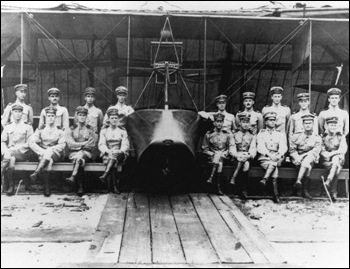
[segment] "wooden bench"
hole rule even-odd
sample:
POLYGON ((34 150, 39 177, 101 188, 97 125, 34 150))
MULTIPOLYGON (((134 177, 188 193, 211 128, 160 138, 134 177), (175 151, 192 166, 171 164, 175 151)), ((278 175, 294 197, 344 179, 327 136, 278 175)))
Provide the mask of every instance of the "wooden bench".
MULTIPOLYGON (((279 178, 294 179, 296 179, 298 174, 298 169, 294 168, 290 168, 280 167, 279 170, 279 178)), ((346 194, 346 198, 349 198, 349 169, 342 169, 338 177, 338 180, 344 180, 345 182, 346 194)), ((264 171, 261 167, 251 167, 248 173, 248 177, 257 178, 261 178, 263 177, 265 172, 264 171)), ((317 179, 321 180, 321 176, 325 176, 327 172, 326 169, 314 168, 311 172, 310 178, 313 179, 317 179)), ((234 172, 235 167, 233 166, 224 166, 223 169, 223 175, 229 177, 231 177, 234 172)))
MULTIPOLYGON (((37 162, 17 162, 15 165, 15 171, 35 171, 38 164, 37 162)), ((52 171, 72 172, 73 170, 73 163, 64 162, 61 163, 53 163, 51 172, 52 171)), ((86 172, 104 172, 106 167, 106 165, 102 163, 86 163, 84 170, 86 172)), ((123 167, 122 166, 118 166, 118 168, 120 169, 119 167, 123 167)))

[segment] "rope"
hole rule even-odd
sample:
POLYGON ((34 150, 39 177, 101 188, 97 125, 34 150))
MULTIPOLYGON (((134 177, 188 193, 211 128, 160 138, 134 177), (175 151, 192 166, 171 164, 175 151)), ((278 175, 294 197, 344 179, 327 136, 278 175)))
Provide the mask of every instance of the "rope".
POLYGON ((330 37, 340 46, 348 53, 349 53, 349 50, 338 42, 335 38, 331 35, 319 25, 317 23, 316 26, 317 26, 330 37))
POLYGON ((11 21, 8 21, 5 25, 1 27, 1 31, 3 31, 7 26, 9 24, 16 18, 17 18, 17 15, 16 15, 12 17, 13 18, 9 20, 11 21))
MULTIPOLYGON (((52 41, 54 40, 60 45, 75 59, 87 70, 105 86, 106 86, 109 91, 114 92, 106 83, 97 76, 80 60, 71 52, 60 42, 49 32, 38 22, 33 18, 31 18, 27 12, 25 12, 30 19, 35 23, 38 28, 48 39, 60 52, 61 50, 56 43, 52 41)), ((110 100, 110 98, 106 97, 101 90, 97 89, 102 95, 106 100, 110 100)), ((70 60, 67 56, 66 53, 65 55, 72 64, 76 67, 78 66, 70 60)))
MULTIPOLYGON (((257 74, 269 61, 270 60, 282 49, 283 49, 285 45, 299 33, 306 24, 307 23, 302 23, 304 24, 300 25, 284 38, 275 48, 276 48, 279 47, 279 48, 270 58, 269 60, 268 60, 251 76, 235 91, 230 95, 229 95, 227 99, 231 98, 234 94, 238 91, 257 74), (281 44, 285 41, 284 45, 281 44), (281 47, 278 46, 283 46, 281 47)), ((273 49, 270 51, 264 56, 252 67, 243 75, 225 90, 222 94, 226 92, 234 85, 239 81, 251 70, 258 64, 266 57, 266 59, 273 49)), ((216 101, 214 100, 208 105, 204 108, 204 110, 210 106, 216 101)), ((194 121, 197 117, 195 117, 187 123, 186 126, 194 121)))
POLYGON ((226 39, 237 51, 249 64, 250 65, 252 66, 251 62, 246 58, 244 54, 242 54, 240 50, 237 47, 225 34, 225 32, 224 34, 210 18, 209 20, 214 26, 226 39))
MULTIPOLYGON (((307 23, 302 23, 304 24, 300 25, 296 28, 289 34, 279 43, 270 51, 264 56, 248 70, 228 87, 226 89, 222 94, 224 94, 225 93, 245 76, 260 63, 266 58, 268 58, 271 53, 276 49, 277 51, 273 53, 273 55, 267 60, 263 64, 253 75, 244 82, 244 84, 231 94, 227 99, 228 99, 244 86, 244 85, 254 77, 256 73, 260 71, 269 61, 270 60, 282 49, 283 49, 285 45, 299 33, 306 24, 307 23)), ((213 104, 216 101, 212 101, 211 103, 206 106, 204 110, 213 104)))

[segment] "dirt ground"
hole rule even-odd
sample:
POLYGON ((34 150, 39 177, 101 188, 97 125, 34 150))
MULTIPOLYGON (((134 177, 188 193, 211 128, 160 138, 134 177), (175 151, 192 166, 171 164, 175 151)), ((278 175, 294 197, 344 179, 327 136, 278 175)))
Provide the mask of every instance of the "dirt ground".
POLYGON ((349 268, 349 202, 344 200, 331 205, 329 201, 325 200, 320 200, 306 201, 302 199, 295 200, 287 199, 283 199, 281 204, 275 204, 269 200, 254 200, 242 201, 238 199, 233 199, 236 204, 241 210, 251 221, 268 239, 279 252, 287 259, 289 263, 299 266, 306 267, 330 268, 343 267, 349 268))
MULTIPOLYGON (((16 199, 1 195, 1 268, 18 267, 35 268, 56 267, 62 264, 79 264, 83 262, 107 199, 107 195, 96 195, 85 196, 81 199, 75 196, 59 195, 53 195, 49 198, 44 198, 40 195, 20 195, 16 199)), ((344 200, 332 205, 326 200, 307 201, 283 199, 282 203, 278 205, 267 199, 242 201, 236 198, 232 198, 241 210, 287 260, 289 264, 302 267, 333 267, 349 267, 349 202, 344 200)))

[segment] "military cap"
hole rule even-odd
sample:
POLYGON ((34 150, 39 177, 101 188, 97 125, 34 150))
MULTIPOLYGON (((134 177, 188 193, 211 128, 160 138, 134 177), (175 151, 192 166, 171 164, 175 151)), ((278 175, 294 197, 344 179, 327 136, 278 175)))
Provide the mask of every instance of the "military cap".
POLYGON ((117 108, 109 108, 106 113, 107 113, 107 114, 109 117, 113 115, 115 115, 119 116, 119 112, 117 108))
POLYGON ((308 114, 301 116, 301 118, 303 122, 308 121, 314 121, 315 115, 311 114, 308 114))
POLYGON ((22 89, 25 90, 29 89, 28 88, 26 84, 18 84, 14 86, 14 88, 15 92, 22 89))
POLYGON ((23 106, 22 106, 18 104, 14 104, 12 107, 12 111, 17 110, 23 111, 23 106))
POLYGON ((83 113, 87 115, 88 113, 88 109, 83 106, 78 106, 76 109, 76 113, 78 114, 79 113, 83 113))
POLYGON ((341 91, 342 92, 340 89, 336 88, 332 88, 328 90, 327 93, 329 96, 332 95, 341 95, 341 91))
POLYGON ((116 88, 115 91, 116 94, 122 94, 120 93, 128 94, 128 89, 127 88, 123 86, 120 86, 116 88))
POLYGON ((216 97, 213 99, 217 102, 215 103, 222 102, 226 102, 227 98, 227 96, 225 95, 220 95, 216 97))
POLYGON ((224 120, 225 116, 224 114, 220 113, 215 113, 217 114, 213 114, 215 115, 213 116, 215 121, 221 120, 222 122, 224 120))
POLYGON ((256 94, 252 92, 245 92, 242 94, 243 100, 246 99, 253 99, 254 101, 256 94))
POLYGON ((333 116, 331 117, 327 117, 326 120, 327 124, 332 123, 333 123, 337 124, 338 122, 338 117, 337 116, 333 116))
POLYGON ((270 119, 275 119, 275 121, 277 117, 277 113, 273 112, 268 112, 264 114, 264 118, 265 120, 270 119))
POLYGON ((297 96, 298 99, 300 100, 305 99, 309 99, 310 96, 309 93, 299 93, 297 96))
POLYGON ((248 113, 243 112, 243 113, 238 114, 238 117, 240 121, 245 120, 246 120, 250 121, 251 115, 248 113))
POLYGON ((90 95, 95 95, 96 93, 96 89, 92 87, 87 87, 85 90, 85 95, 92 94, 90 95))
POLYGON ((272 88, 271 86, 270 93, 271 95, 276 94, 282 94, 283 92, 283 88, 279 86, 273 86, 272 88))
POLYGON ((59 95, 60 94, 60 90, 56 88, 50 88, 47 92, 48 95, 54 94, 58 94, 59 95))
POLYGON ((45 110, 46 114, 51 113, 51 114, 55 114, 55 116, 57 112, 57 108, 52 106, 49 106, 45 108, 45 110))

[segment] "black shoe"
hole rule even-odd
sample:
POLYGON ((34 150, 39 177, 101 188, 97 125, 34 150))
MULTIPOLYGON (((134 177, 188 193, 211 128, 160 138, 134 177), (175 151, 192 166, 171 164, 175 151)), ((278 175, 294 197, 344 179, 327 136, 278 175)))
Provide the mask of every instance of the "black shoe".
POLYGON ((300 189, 302 186, 302 184, 300 180, 297 180, 294 185, 295 190, 296 189, 300 189))
POLYGON ((66 180, 65 180, 67 183, 68 184, 71 186, 74 186, 75 184, 75 178, 73 177, 68 177, 70 178, 66 178, 66 180))
POLYGON ((242 191, 241 195, 242 199, 247 200, 248 199, 247 195, 247 191, 242 191))
POLYGON ((6 193, 7 196, 13 196, 15 192, 14 187, 12 184, 8 189, 6 193))
POLYGON ((336 194, 332 193, 330 194, 332 202, 335 203, 337 200, 336 194))
POLYGON ((262 179, 259 183, 259 184, 261 188, 265 188, 266 186, 266 179, 262 179))
POLYGON ((84 194, 83 186, 82 188, 81 185, 78 189, 77 194, 78 196, 82 197, 84 194))
POLYGON ((280 203, 280 199, 279 196, 273 196, 273 199, 274 203, 279 204, 280 203))

